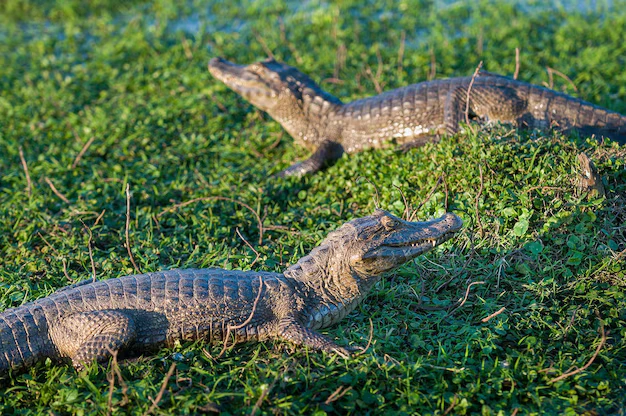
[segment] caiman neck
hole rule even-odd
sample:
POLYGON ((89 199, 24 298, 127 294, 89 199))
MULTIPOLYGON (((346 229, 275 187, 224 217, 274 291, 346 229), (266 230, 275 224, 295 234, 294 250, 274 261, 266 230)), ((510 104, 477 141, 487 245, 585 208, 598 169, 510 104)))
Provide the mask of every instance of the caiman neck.
POLYGON ((371 279, 363 280, 351 269, 348 263, 348 256, 340 250, 336 249, 336 245, 342 242, 324 243, 311 251, 309 255, 302 258, 283 273, 286 277, 294 280, 300 288, 308 302, 304 317, 306 325, 314 329, 324 328, 339 321, 355 308, 358 303, 365 297, 372 287, 380 279, 371 279))
POLYGON ((280 94, 278 98, 279 102, 275 107, 268 111, 271 117, 278 121, 291 136, 302 145, 313 151, 322 141, 335 138, 337 134, 333 131, 339 129, 338 125, 331 125, 330 119, 343 105, 340 100, 317 88, 318 91, 305 87, 300 99, 290 91, 280 94))

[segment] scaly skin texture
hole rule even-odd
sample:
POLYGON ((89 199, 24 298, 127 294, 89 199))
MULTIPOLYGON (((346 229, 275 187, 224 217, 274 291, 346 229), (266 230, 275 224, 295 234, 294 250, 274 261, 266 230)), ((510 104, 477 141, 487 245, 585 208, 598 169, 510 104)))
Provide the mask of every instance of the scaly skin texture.
POLYGON ((315 330, 334 324, 352 311, 384 273, 427 251, 448 239, 461 228, 462 222, 456 215, 448 213, 438 219, 422 222, 406 222, 380 209, 372 215, 350 221, 332 233, 316 248, 282 273, 204 269, 172 270, 124 277, 95 282, 88 281, 64 288, 49 296, 3 312, 0 316, 0 374, 29 366, 48 357, 56 360, 69 358, 77 369, 94 360, 106 362, 114 351, 128 351, 138 353, 180 340, 204 339, 210 342, 223 341, 234 342, 282 339, 315 349, 347 355, 349 351, 315 330))
MULTIPOLYGON (((406 148, 418 146, 430 141, 436 141, 441 134, 453 134, 458 131, 460 122, 464 121, 467 98, 471 77, 452 78, 419 83, 346 104, 324 91, 310 78, 296 69, 272 59, 246 66, 237 65, 222 58, 214 58, 208 63, 211 74, 260 109, 267 112, 287 130, 297 143, 314 152, 310 158, 295 164, 281 172, 281 176, 298 176, 315 172, 335 162, 344 152, 351 153, 384 146, 392 139, 406 148)), ((520 128, 540 129, 555 128, 565 132, 576 130, 585 135, 595 135, 609 138, 626 145, 626 116, 602 108, 562 93, 495 74, 480 72, 471 87, 468 114, 473 119, 511 123, 520 128)))

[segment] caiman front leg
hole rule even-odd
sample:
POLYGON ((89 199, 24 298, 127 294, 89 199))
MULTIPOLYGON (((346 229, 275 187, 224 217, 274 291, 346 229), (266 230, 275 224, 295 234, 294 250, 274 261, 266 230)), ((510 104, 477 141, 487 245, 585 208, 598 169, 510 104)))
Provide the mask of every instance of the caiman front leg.
POLYGON ((301 345, 306 346, 312 349, 317 350, 334 353, 338 354, 345 358, 350 357, 350 350, 338 345, 331 339, 303 325, 295 319, 285 319, 280 322, 278 330, 278 338, 287 340, 297 345, 301 345))
POLYGON ((277 174, 278 177, 296 176, 298 177, 314 173, 333 164, 343 155, 344 151, 342 145, 336 142, 328 140, 324 140, 314 153, 307 159, 291 166, 277 174))

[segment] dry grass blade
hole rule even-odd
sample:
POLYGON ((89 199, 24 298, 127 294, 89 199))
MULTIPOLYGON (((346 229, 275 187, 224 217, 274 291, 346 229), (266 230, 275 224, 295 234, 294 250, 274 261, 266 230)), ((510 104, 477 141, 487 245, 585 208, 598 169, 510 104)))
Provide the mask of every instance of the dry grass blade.
POLYGON ((347 388, 343 386, 339 386, 333 393, 331 393, 324 403, 324 404, 329 405, 333 402, 344 396, 345 394, 351 390, 352 390, 352 386, 347 387, 347 388))
POLYGON ((287 45, 292 55, 295 59, 298 65, 302 65, 303 60, 298 50, 294 44, 288 38, 285 24, 283 19, 280 15, 278 18, 280 33, 281 43, 287 45))
POLYGON ((326 78, 322 80, 321 81, 322 85, 323 83, 327 83, 339 85, 342 85, 346 82, 342 80, 337 78, 331 77, 333 78, 326 78))
POLYGON ((95 223, 94 221, 94 226, 96 226, 100 221, 103 217, 106 211, 106 209, 104 209, 98 216, 96 219, 95 223))
POLYGON ((376 74, 374 74, 370 66, 366 64, 364 73, 372 82, 377 93, 380 94, 383 92, 383 86, 380 80, 382 73, 383 66, 382 57, 379 48, 376 48, 377 66, 376 74))
POLYGON ((189 42, 185 36, 181 34, 181 42, 186 58, 189 60, 193 59, 193 53, 190 47, 189 42))
POLYGON ((513 79, 517 80, 519 74, 520 66, 520 50, 517 46, 515 49, 515 63, 516 61, 514 76, 513 74, 513 79))
POLYGON ((368 339, 368 341, 366 345, 361 351, 354 355, 361 355, 365 353, 369 348, 371 345, 373 337, 373 322, 371 318, 369 318, 370 328, 368 339))
POLYGON ((215 104, 222 112, 226 113, 229 111, 224 104, 221 103, 220 99, 217 98, 214 94, 210 94, 211 100, 211 102, 215 104))
POLYGON ((137 265, 134 259, 131 248, 130 241, 129 233, 130 221, 130 186, 127 182, 126 189, 126 219, 125 230, 126 248, 130 259, 132 264, 133 264, 134 268, 137 273, 141 273, 141 271, 137 265))
POLYGON ((236 325, 228 325, 227 328, 223 343, 223 347, 222 349, 216 358, 218 359, 222 357, 228 347, 228 340, 232 331, 237 330, 242 328, 250 322, 253 318, 259 301, 262 293, 264 284, 262 277, 263 276, 259 276, 259 289, 255 300, 253 304, 252 309, 248 317, 245 321, 240 324, 236 325))
POLYGON ((546 67, 547 73, 548 71, 549 81, 549 88, 553 90, 553 74, 555 74, 559 76, 568 82, 577 93, 578 89, 574 83, 568 76, 561 72, 557 70, 550 67, 546 67))
POLYGON ((20 146, 18 149, 21 162, 25 175, 27 183, 27 185, 26 190, 29 197, 32 195, 32 184, 27 164, 25 158, 23 150, 24 149, 20 146))
POLYGON ((117 358, 118 352, 117 350, 112 350, 107 347, 108 350, 111 355, 111 359, 110 370, 107 372, 106 377, 109 383, 109 389, 107 399, 107 415, 113 415, 112 402, 115 384, 115 378, 117 377, 119 384, 122 389, 122 393, 124 398, 119 404, 120 407, 128 403, 128 397, 127 395, 128 387, 121 375, 117 358))
POLYGON ((579 373, 586 370, 595 360, 602 349, 606 342, 607 338, 604 327, 600 319, 600 325, 601 339, 593 355, 587 363, 582 367, 575 370, 569 371, 553 379, 549 380, 549 383, 554 383, 579 373))
POLYGON ((449 414, 456 406, 458 402, 458 398, 457 394, 455 394, 450 404, 445 410, 443 414, 444 416, 449 414))
POLYGON ((263 389, 262 393, 261 394, 255 403, 254 407, 253 408, 250 413, 250 416, 254 416, 257 412, 260 409, 261 405, 275 384, 276 383, 276 379, 274 379, 271 384, 267 388, 263 389))
POLYGON ((436 66, 437 68, 436 60, 436 56, 433 47, 429 48, 430 62, 430 66, 429 73, 427 78, 429 81, 433 80, 436 76, 436 71, 437 73, 436 66))
POLYGON ((69 283, 70 281, 71 283, 71 279, 68 273, 67 264, 67 260, 64 258, 61 259, 63 267, 63 271, 65 276, 69 283))
POLYGON ((253 267, 254 265, 258 260, 260 256, 260 253, 256 250, 254 248, 243 236, 240 232, 238 228, 235 229, 237 230, 235 230, 237 234, 242 240, 256 255, 256 256, 255 260, 251 263, 250 267, 253 267))
POLYGON ((483 281, 477 281, 479 282, 474 282, 470 283, 466 289, 465 295, 461 302, 457 302, 459 306, 457 306, 448 313, 448 315, 452 315, 453 314, 465 304, 468 298, 471 287, 475 285, 481 284, 485 284, 485 282, 483 281))
POLYGON ((444 200, 444 207, 446 212, 448 212, 449 208, 449 192, 445 173, 442 173, 444 188, 445 199, 444 200))
POLYGON ((202 348, 202 352, 205 357, 212 361, 214 361, 216 360, 213 356, 206 348, 202 348))
POLYGON ((115 374, 112 372, 114 371, 111 371, 107 372, 106 377, 109 383, 109 388, 107 398, 107 415, 112 415, 112 401, 115 384, 115 374))
POLYGON ((201 413, 221 413, 222 411, 221 407, 219 406, 215 403, 210 402, 202 406, 197 407, 196 410, 201 413))
POLYGON ((486 317, 481 320, 481 322, 485 323, 505 311, 506 309, 507 308, 503 307, 502 308, 486 317))
POLYGON ((442 182, 444 178, 444 177, 443 173, 438 179, 436 183, 431 189, 428 194, 425 198, 412 213, 409 217, 409 221, 413 220, 414 216, 430 199, 436 190, 442 182))
POLYGON ((376 78, 380 80, 381 75, 382 77, 383 69, 383 62, 381 53, 379 47, 376 47, 377 66, 376 77, 376 78))
POLYGON ((56 250, 42 234, 38 231, 37 234, 44 242, 54 253, 55 255, 60 256, 62 256, 61 255, 58 250, 56 250))
POLYGON ((92 247, 93 237, 91 229, 88 227, 86 225, 82 220, 80 220, 83 226, 87 231, 89 236, 88 243, 88 250, 91 264, 92 272, 92 279, 94 283, 96 280, 96 271, 95 264, 93 256, 92 247))
POLYGON ((162 211, 156 217, 160 217, 166 213, 167 213, 194 203, 202 201, 217 200, 232 202, 241 206, 247 209, 256 217, 258 225, 259 231, 259 243, 257 244, 262 244, 264 227, 261 219, 259 214, 247 204, 229 197, 217 196, 210 196, 204 197, 197 198, 181 203, 177 204, 162 211))
POLYGON ((150 414, 158 408, 158 403, 161 401, 169 380, 173 374, 176 367, 176 363, 172 363, 162 383, 159 391, 155 399, 149 397, 152 402, 152 404, 148 410, 144 415, 150 414))
POLYGON ((347 48, 342 42, 338 47, 336 53, 336 58, 334 67, 333 72, 333 79, 340 80, 340 74, 341 70, 345 67, 347 48))
POLYGON ((367 76, 372 82, 377 93, 380 94, 384 91, 380 83, 378 78, 374 75, 369 65, 366 65, 365 72, 367 76))
POLYGON ((129 398, 127 394, 128 390, 128 386, 125 382, 122 376, 117 358, 117 351, 112 355, 111 368, 115 373, 117 377, 119 384, 122 389, 123 400, 122 400, 119 405, 122 406, 130 402, 129 398))
POLYGON ((402 197, 405 209, 402 215, 402 218, 408 221, 410 220, 409 218, 411 211, 410 206, 404 194, 404 193, 400 187, 394 184, 393 187, 394 187, 399 190, 400 193, 402 197))
POLYGON ((59 257, 61 257, 61 261, 63 266, 63 270, 64 274, 68 281, 69 282, 71 282, 71 278, 69 276, 67 269, 67 260, 63 257, 62 257, 61 253, 53 247, 43 235, 39 232, 36 233, 43 239, 43 240, 50 249, 59 257))
POLYGON ((77 155, 73 162, 71 166, 71 169, 75 169, 76 167, 79 163, 81 159, 84 155, 95 139, 95 137, 91 137, 83 146, 80 151, 77 155))
POLYGON ((254 31, 254 35, 256 39, 259 43, 269 58, 275 59, 275 57, 272 51, 268 46, 265 40, 264 39, 258 32, 254 31))
POLYGON ((580 304, 573 312, 568 324, 568 325, 564 328, 563 333, 564 331, 563 340, 566 340, 569 331, 573 325, 578 311, 582 308, 581 307, 580 304))
POLYGON ((533 186, 522 191, 525 193, 529 193, 533 191, 538 190, 544 191, 546 190, 561 191, 565 192, 569 189, 563 187, 543 186, 533 186))
POLYGON ((373 186, 375 190, 376 196, 376 200, 374 201, 375 205, 376 208, 380 208, 380 198, 378 188, 370 179, 364 176, 359 176, 356 180, 357 183, 360 179, 363 179, 373 186))
POLYGON ((479 226, 479 234, 481 238, 484 236, 484 231, 480 215, 479 208, 479 201, 483 191, 484 187, 484 181, 483 172, 481 164, 479 164, 480 182, 480 187, 475 199, 475 212, 477 225, 479 226))
POLYGON ((61 199, 65 203, 69 204, 70 202, 67 197, 66 197, 59 191, 57 189, 50 179, 47 177, 44 178, 45 181, 49 186, 55 195, 61 199))
POLYGON ((480 70, 484 62, 480 61, 474 72, 470 81, 470 83, 467 90, 466 102, 465 113, 465 120, 467 125, 471 130, 473 134, 475 134, 475 130, 473 128, 470 124, 469 115, 469 110, 470 96, 473 85, 476 77, 477 77, 480 70))
MULTIPOLYGON (((464 264, 461 268, 460 271, 466 270, 468 265, 473 258, 475 252, 473 240, 472 238, 469 239, 471 246, 471 253, 466 260, 464 264)), ((456 278, 462 273, 460 272, 459 272, 454 275, 450 277, 450 278, 435 289, 435 293, 438 293, 445 288, 456 278)))

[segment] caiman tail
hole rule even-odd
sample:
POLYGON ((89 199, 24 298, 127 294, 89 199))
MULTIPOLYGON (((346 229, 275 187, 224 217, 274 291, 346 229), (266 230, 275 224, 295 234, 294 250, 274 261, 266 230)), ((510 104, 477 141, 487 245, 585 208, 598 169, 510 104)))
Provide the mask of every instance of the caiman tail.
MULTIPOLYGON (((594 135, 598 138, 604 137, 612 139, 622 145, 626 144, 626 116, 606 109, 583 100, 546 88, 505 78, 511 91, 517 90, 517 96, 526 100, 526 113, 518 120, 519 127, 527 127, 535 129, 545 129, 553 127, 565 132, 577 131, 584 136, 594 135), (528 91, 524 98, 524 90, 528 91)), ((493 84, 498 83, 492 78, 489 82, 493 84)))
POLYGON ((7 374, 10 369, 18 369, 27 367, 47 357, 55 357, 52 345, 47 335, 46 329, 41 327, 43 314, 41 309, 37 308, 30 310, 23 306, 3 312, 0 316, 0 376, 7 374))
MULTIPOLYGON (((582 135, 609 138, 621 144, 626 144, 626 116, 554 90, 520 81, 504 76, 483 71, 476 79, 471 91, 469 109, 471 114, 495 121, 511 122, 521 128, 547 130, 551 128, 567 133, 577 131, 582 135)), ((452 130, 448 129, 448 133, 456 133, 455 126, 464 119, 463 113, 466 106, 465 95, 468 87, 463 82, 460 88, 461 98, 448 107, 456 112, 450 111, 446 118, 452 122, 452 130)), ((452 94, 452 100, 459 96, 452 94)))

